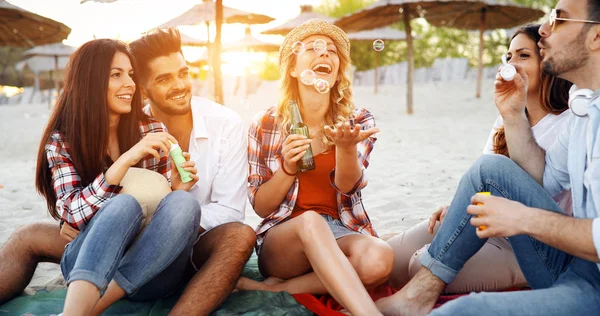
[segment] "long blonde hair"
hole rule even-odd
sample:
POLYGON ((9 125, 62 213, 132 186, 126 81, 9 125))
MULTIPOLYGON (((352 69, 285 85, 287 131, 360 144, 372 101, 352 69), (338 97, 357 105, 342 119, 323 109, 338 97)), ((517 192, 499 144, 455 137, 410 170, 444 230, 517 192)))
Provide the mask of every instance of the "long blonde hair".
MULTIPOLYGON (((344 123, 350 119, 355 107, 352 98, 352 92, 350 83, 350 79, 346 72, 350 65, 350 56, 341 50, 338 50, 339 62, 338 79, 330 91, 329 110, 325 118, 322 128, 326 125, 332 126, 339 123, 344 123)), ((288 106, 288 102, 293 100, 298 102, 302 113, 298 88, 298 79, 290 75, 295 65, 297 58, 295 54, 290 54, 289 58, 285 58, 280 67, 281 76, 280 83, 280 95, 277 110, 280 123, 283 129, 283 134, 288 135, 291 118, 291 114, 288 106)), ((328 147, 333 145, 333 141, 323 134, 322 141, 328 147)))

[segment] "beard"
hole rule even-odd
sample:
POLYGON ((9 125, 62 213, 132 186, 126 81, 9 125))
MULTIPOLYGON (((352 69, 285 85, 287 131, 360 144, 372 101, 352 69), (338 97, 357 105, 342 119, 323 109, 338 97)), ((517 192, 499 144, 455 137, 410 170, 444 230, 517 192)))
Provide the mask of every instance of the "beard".
MULTIPOLYGON (((577 37, 564 46, 564 49, 555 53, 555 55, 544 58, 542 62, 542 70, 546 73, 553 76, 558 77, 564 74, 584 67, 587 63, 590 57, 589 53, 585 47, 585 38, 586 34, 589 29, 584 28, 577 37)), ((546 48, 551 48, 543 42, 542 43, 546 48)))
POLYGON ((149 93, 148 98, 152 104, 158 108, 162 112, 168 115, 176 116, 188 114, 191 110, 191 91, 188 89, 169 93, 166 98, 159 98, 150 94, 149 93), (176 102, 170 98, 181 93, 185 93, 187 94, 186 98, 190 98, 187 103, 187 106, 181 106, 169 103, 176 102))

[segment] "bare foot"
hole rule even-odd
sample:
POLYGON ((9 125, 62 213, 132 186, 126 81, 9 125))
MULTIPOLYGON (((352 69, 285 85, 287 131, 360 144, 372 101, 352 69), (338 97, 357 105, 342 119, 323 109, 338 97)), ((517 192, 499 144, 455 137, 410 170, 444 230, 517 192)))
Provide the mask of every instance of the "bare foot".
POLYGON ((380 299, 376 303, 377 308, 386 316, 415 315, 426 315, 431 312, 440 294, 443 290, 446 284, 432 274, 427 268, 422 267, 412 280, 398 292, 392 296, 380 299))
POLYGON ((261 282, 257 281, 244 277, 240 277, 237 283, 235 288, 240 291, 246 291, 255 290, 262 291, 279 292, 283 291, 281 286, 286 280, 274 277, 269 277, 261 282))
POLYGON ((269 285, 277 285, 285 282, 286 280, 284 279, 272 276, 271 276, 267 278, 263 281, 264 284, 269 285))

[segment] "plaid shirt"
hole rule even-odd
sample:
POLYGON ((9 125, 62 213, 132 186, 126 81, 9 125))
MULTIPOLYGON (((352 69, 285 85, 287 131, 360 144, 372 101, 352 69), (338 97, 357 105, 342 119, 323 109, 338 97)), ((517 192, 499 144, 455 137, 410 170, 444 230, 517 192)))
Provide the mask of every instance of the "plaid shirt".
MULTIPOLYGON (((262 184, 268 181, 280 167, 278 159, 281 155, 281 150, 286 135, 281 133, 283 129, 278 120, 275 107, 271 107, 253 122, 249 130, 248 147, 249 173, 249 189, 248 194, 251 205, 254 206, 256 193, 262 184)), ((363 234, 377 236, 366 212, 363 207, 360 191, 367 185, 366 170, 369 164, 368 159, 377 138, 372 137, 365 140, 357 145, 358 157, 362 171, 361 177, 350 192, 346 193, 341 192, 335 185, 335 168, 330 175, 330 183, 336 190, 339 218, 346 227, 363 234)), ((276 210, 266 217, 256 229, 257 237, 257 249, 260 249, 266 233, 269 229, 282 222, 291 215, 298 196, 298 179, 296 178, 283 201, 276 210)), ((364 109, 356 109, 352 115, 353 119, 348 120, 352 125, 359 123, 364 131, 376 125, 371 113, 364 109)))
MULTIPOLYGON (((55 131, 46 144, 45 149, 52 175, 52 182, 57 198, 56 206, 62 220, 74 228, 81 230, 86 226, 95 214, 104 204, 107 200, 118 194, 122 187, 117 185, 109 185, 106 181, 104 173, 100 173, 90 184, 84 187, 71 159, 69 152, 69 145, 62 137, 60 131, 55 131)), ((167 155, 161 155, 161 159, 157 160, 154 156, 150 155, 142 160, 142 167, 160 173, 170 181, 171 165, 167 155)), ((166 131, 166 127, 158 121, 151 118, 147 124, 140 122, 140 130, 142 137, 149 133, 166 131)))

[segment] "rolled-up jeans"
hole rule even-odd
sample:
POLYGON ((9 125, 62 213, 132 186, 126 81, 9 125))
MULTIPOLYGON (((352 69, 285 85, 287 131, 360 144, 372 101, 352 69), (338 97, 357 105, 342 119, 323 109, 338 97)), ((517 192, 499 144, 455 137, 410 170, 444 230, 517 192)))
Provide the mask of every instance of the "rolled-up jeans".
POLYGON ((200 205, 193 195, 184 191, 174 191, 165 197, 159 204, 149 224, 140 233, 143 213, 140 205, 131 195, 119 194, 105 203, 79 235, 67 246, 61 261, 61 270, 68 284, 77 280, 83 280, 95 284, 103 295, 110 281, 114 279, 130 298, 136 300, 149 300, 161 298, 173 292, 185 284, 186 266, 199 231, 200 215, 200 205))
MULTIPOLYGON (((472 294, 446 304, 440 308, 433 311, 431 315, 563 315, 567 314, 592 315, 600 311, 600 272, 595 263, 577 258, 544 244, 533 238, 525 235, 518 235, 509 238, 519 265, 532 290, 515 292, 472 294)), ((488 191, 493 195, 520 202, 527 206, 554 212, 562 213, 560 208, 545 189, 510 159, 500 155, 484 155, 474 164, 462 178, 444 221, 427 252, 421 256, 421 264, 446 283, 451 283, 464 265, 485 243, 487 239, 480 239, 476 234, 476 228, 470 224, 471 215, 466 212, 467 206, 471 204, 471 199, 477 192, 488 191)))

